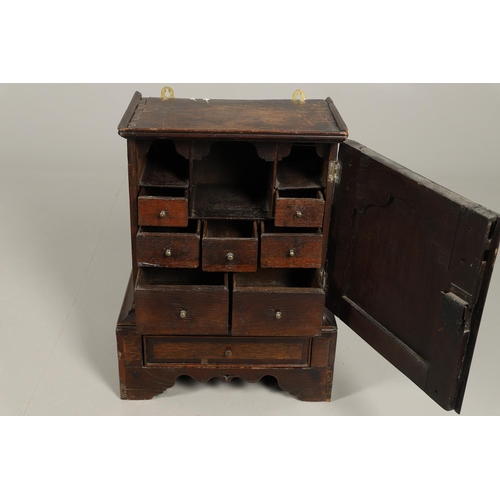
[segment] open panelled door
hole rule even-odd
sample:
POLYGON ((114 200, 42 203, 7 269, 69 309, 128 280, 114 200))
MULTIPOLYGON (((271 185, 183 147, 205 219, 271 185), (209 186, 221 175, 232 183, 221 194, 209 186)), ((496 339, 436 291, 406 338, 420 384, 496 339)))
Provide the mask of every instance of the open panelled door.
POLYGON ((326 307, 445 409, 460 411, 474 346, 500 237, 498 215, 439 186, 353 141, 347 140, 339 147, 340 180, 335 190, 328 248, 326 307))

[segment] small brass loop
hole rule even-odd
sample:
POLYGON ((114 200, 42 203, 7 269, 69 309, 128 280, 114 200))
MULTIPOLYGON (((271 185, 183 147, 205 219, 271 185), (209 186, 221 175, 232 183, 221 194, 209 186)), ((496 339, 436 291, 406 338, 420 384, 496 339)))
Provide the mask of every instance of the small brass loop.
POLYGON ((172 256, 172 252, 171 249, 167 249, 165 252, 165 256, 167 257, 171 257, 172 256))
POLYGON ((159 212, 158 216, 161 218, 165 218, 167 214, 165 210, 163 210, 159 212))
POLYGON ((187 311, 183 310, 181 310, 179 315, 181 319, 185 319, 187 316, 187 311))
POLYGON ((225 351, 225 355, 226 357, 230 357, 232 355, 232 351, 229 349, 225 351))
POLYGON ((300 210, 297 210, 295 214, 295 217, 298 218, 302 218, 303 214, 300 210))
POLYGON ((279 320, 280 319, 282 318, 282 314, 281 311, 276 311, 275 316, 275 318, 279 320))
POLYGON ((304 103, 306 99, 306 95, 304 91, 300 89, 297 89, 293 94, 292 100, 295 102, 297 102, 304 103))
POLYGON ((295 252, 294 249, 290 249, 289 251, 289 255, 290 257, 294 257, 295 256, 295 252))
POLYGON ((167 86, 166 86, 161 89, 161 96, 162 100, 166 100, 170 98, 170 99, 174 98, 174 91, 171 87, 167 86), (169 91, 169 95, 167 98, 166 93, 167 89, 169 91))
POLYGON ((234 254, 232 252, 228 252, 230 253, 227 253, 226 257, 228 261, 233 261, 234 259, 234 254))

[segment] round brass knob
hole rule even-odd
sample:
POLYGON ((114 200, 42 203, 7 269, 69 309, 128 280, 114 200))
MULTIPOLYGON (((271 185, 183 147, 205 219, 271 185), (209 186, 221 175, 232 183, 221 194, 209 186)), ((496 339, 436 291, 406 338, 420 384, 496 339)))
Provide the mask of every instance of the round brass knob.
POLYGON ((282 314, 281 311, 276 311, 275 316, 275 318, 279 320, 280 319, 282 318, 282 314))
POLYGON ((234 259, 234 254, 232 252, 228 252, 230 253, 227 253, 226 257, 228 261, 233 261, 234 259))
POLYGON ((187 316, 187 311, 183 310, 181 310, 180 313, 180 315, 179 315, 181 319, 185 319, 187 316))
POLYGON ((167 257, 171 257, 172 256, 172 252, 171 249, 167 249, 165 252, 165 256, 167 257))
POLYGON ((159 215, 160 218, 165 218, 167 214, 168 213, 164 210, 163 210, 161 211, 160 211, 158 215, 159 215))
POLYGON ((297 210, 295 214, 296 219, 297 218, 301 218, 303 217, 303 213, 299 210, 297 210))
POLYGON ((228 349, 228 350, 225 351, 225 355, 226 357, 230 357, 232 355, 232 351, 228 349))
POLYGON ((294 257, 295 256, 295 252, 294 249, 290 249, 289 251, 289 255, 290 257, 294 257))

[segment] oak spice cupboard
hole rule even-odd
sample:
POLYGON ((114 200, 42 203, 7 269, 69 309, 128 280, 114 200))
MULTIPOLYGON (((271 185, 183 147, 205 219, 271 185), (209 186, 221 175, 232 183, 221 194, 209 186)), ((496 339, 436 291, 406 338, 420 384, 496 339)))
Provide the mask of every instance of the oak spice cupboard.
POLYGON ((252 383, 267 375, 274 376, 281 388, 303 401, 329 401, 331 396, 337 331, 335 321, 336 315, 443 408, 460 412, 472 355, 500 237, 498 215, 439 186, 348 138, 347 128, 331 99, 305 101, 303 94, 288 100, 225 100, 144 98, 136 91, 117 129, 127 141, 132 255, 132 272, 117 325, 120 390, 122 399, 149 399, 174 385, 177 376, 188 375, 197 380, 242 378, 252 383))

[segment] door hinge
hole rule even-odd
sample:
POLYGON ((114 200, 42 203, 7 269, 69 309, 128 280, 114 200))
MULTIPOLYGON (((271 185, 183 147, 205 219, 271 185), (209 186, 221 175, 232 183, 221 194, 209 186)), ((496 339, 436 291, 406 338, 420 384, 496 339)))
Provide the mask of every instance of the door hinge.
POLYGON ((341 168, 339 162, 337 161, 331 161, 329 162, 328 175, 328 181, 336 183, 338 183, 340 179, 341 168))

